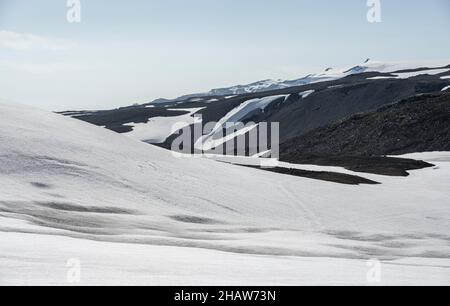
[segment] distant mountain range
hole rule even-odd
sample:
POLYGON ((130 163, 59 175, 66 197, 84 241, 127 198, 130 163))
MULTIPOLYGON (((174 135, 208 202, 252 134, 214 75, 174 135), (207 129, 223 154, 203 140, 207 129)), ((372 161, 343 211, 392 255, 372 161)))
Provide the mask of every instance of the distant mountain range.
MULTIPOLYGON (((172 130, 173 124, 183 122, 185 126, 193 126, 196 121, 193 114, 202 114, 202 124, 209 122, 219 122, 224 128, 227 122, 254 122, 257 130, 261 122, 271 123, 276 122, 280 124, 281 156, 294 155, 300 161, 298 150, 319 155, 322 148, 325 156, 378 156, 401 153, 412 153, 432 150, 449 149, 450 135, 446 134, 437 142, 428 135, 438 135, 443 126, 430 124, 425 120, 417 120, 406 124, 412 125, 416 137, 419 141, 406 144, 386 145, 393 142, 397 134, 404 134, 403 126, 392 124, 393 117, 384 121, 366 121, 358 131, 390 129, 390 134, 371 135, 374 144, 370 150, 358 149, 360 145, 357 141, 351 146, 343 145, 344 141, 350 139, 348 128, 335 124, 358 114, 376 112, 381 108, 408 99, 416 99, 419 95, 432 94, 437 100, 442 95, 444 100, 449 96, 445 94, 450 84, 450 61, 431 64, 423 63, 385 63, 368 61, 362 65, 340 70, 330 68, 324 73, 311 75, 291 81, 263 81, 220 89, 215 89, 206 93, 189 95, 173 100, 158 100, 154 102, 111 110, 89 112, 77 111, 64 112, 63 114, 119 132, 142 141, 169 149, 176 136, 172 130), (329 135, 333 135, 333 147, 329 135), (334 132, 323 132, 328 128, 334 132), (314 135, 304 139, 304 135, 314 135)), ((203 151, 207 153, 220 144, 225 144, 225 148, 230 147, 236 139, 220 136, 221 128, 207 136, 201 144, 198 139, 192 139, 191 152, 196 153, 203 151)), ((412 103, 407 113, 401 113, 407 109, 399 109, 395 116, 406 116, 426 107, 424 103, 412 103)), ((446 103, 440 103, 438 107, 433 107, 433 116, 441 111, 445 121, 450 119, 446 103)), ((247 152, 253 148, 247 147, 247 152)), ((226 150, 222 153, 232 153, 226 150)))

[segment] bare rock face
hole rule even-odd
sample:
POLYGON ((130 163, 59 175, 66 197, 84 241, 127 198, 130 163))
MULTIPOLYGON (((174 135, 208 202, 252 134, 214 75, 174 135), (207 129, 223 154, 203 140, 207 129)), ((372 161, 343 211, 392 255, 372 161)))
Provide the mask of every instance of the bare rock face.
POLYGON ((398 103, 382 107, 375 111, 354 115, 347 119, 313 131, 284 143, 282 150, 286 159, 293 159, 297 155, 348 156, 373 156, 396 155, 418 152, 450 151, 450 93, 445 93, 436 94, 420 95, 406 99, 398 103))

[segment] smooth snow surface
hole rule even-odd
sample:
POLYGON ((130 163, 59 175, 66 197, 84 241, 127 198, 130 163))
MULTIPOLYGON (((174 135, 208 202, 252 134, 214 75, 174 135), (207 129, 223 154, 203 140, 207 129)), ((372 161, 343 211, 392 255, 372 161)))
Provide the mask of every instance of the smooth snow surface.
POLYGON ((203 109, 204 108, 195 108, 191 109, 173 109, 173 111, 184 111, 189 113, 180 116, 164 117, 158 117, 150 118, 147 123, 133 123, 125 124, 125 126, 131 126, 134 130, 123 134, 129 137, 146 142, 153 143, 162 143, 171 135, 178 130, 198 122, 198 118, 194 117, 194 114, 203 109))
POLYGON ((425 70, 428 68, 433 69, 446 67, 450 65, 450 60, 442 60, 440 61, 418 61, 396 62, 390 62, 370 61, 363 65, 365 71, 373 71, 383 73, 389 73, 407 70, 413 70, 418 69, 425 70))
POLYGON ((77 258, 81 265, 81 285, 118 284, 175 285, 222 285, 379 284, 367 282, 367 259, 376 258, 381 261, 381 285, 450 284, 450 192, 448 186, 450 179, 450 153, 442 152, 413 155, 433 163, 437 167, 414 171, 406 178, 376 176, 381 185, 350 186, 282 175, 201 158, 176 158, 169 152, 77 120, 23 106, 0 104, 0 186, 0 285, 37 284, 67 284, 68 260, 77 258))

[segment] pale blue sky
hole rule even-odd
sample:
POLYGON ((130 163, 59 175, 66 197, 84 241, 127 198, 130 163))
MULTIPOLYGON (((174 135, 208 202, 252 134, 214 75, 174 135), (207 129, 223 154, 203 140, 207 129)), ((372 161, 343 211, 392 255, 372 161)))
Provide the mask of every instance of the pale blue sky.
POLYGON ((375 60, 394 61, 450 59, 450 0, 382 0, 382 23, 372 25, 365 20, 368 9, 365 0, 130 0, 82 0, 82 23, 73 25, 66 21, 66 0, 0 0, 0 98, 13 100, 53 110, 109 108, 150 101, 160 97, 172 98, 180 95, 269 78, 297 78, 309 72, 319 72, 328 67, 345 67, 359 64, 368 57, 375 60))

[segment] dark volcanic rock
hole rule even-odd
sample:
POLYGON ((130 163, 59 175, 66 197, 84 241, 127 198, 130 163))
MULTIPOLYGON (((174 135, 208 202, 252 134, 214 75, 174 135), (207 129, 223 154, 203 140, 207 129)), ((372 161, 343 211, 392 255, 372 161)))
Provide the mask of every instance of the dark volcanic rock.
POLYGON ((323 128, 319 128, 310 132, 303 136, 297 137, 283 143, 281 147, 282 154, 284 159, 292 159, 292 156, 299 155, 338 156, 374 156, 395 155, 418 152, 441 151, 450 151, 450 92, 430 95, 420 95, 406 99, 398 103, 386 106, 372 112, 354 115, 347 119, 323 128))

